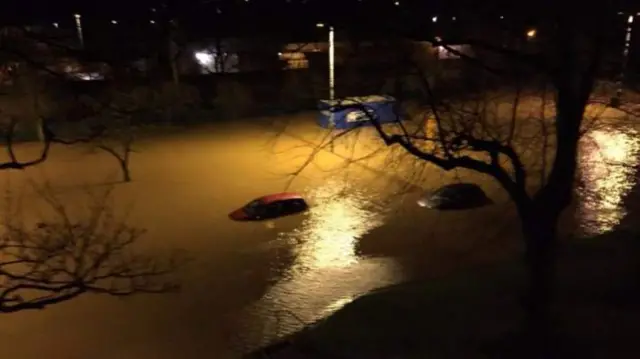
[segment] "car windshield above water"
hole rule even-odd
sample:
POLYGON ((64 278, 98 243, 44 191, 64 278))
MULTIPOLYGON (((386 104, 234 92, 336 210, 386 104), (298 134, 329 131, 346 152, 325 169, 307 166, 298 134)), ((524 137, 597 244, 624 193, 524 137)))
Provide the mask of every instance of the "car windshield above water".
POLYGON ((249 203, 243 208, 246 213, 251 216, 257 215, 260 210, 264 204, 262 200, 261 199, 257 199, 249 203))

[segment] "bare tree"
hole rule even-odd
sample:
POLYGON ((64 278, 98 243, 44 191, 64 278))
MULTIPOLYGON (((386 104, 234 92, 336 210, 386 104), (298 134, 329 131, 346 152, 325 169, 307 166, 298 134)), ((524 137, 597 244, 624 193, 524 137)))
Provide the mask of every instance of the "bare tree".
POLYGON ((131 182, 132 178, 130 168, 130 161, 131 155, 134 151, 133 145, 136 137, 136 128, 129 122, 127 118, 116 120, 114 120, 110 129, 108 130, 106 135, 99 138, 94 142, 96 148, 105 152, 112 156, 117 161, 122 174, 122 181, 127 182, 131 182))
MULTIPOLYGON (((377 134, 395 155, 407 154, 421 162, 432 164, 446 171, 466 169, 492 177, 506 192, 517 208, 525 243, 525 260, 530 278, 525 304, 527 317, 525 338, 535 358, 546 357, 550 350, 550 337, 554 330, 551 307, 554 290, 559 217, 572 201, 580 137, 592 126, 600 121, 606 108, 592 93, 602 67, 608 28, 616 20, 614 11, 596 14, 588 12, 579 18, 569 11, 559 10, 547 16, 546 25, 538 29, 535 41, 526 37, 524 29, 509 29, 513 42, 493 43, 479 36, 469 36, 452 39, 432 38, 432 44, 462 58, 463 63, 483 71, 501 86, 497 91, 484 91, 478 94, 459 94, 455 100, 448 101, 438 94, 431 80, 432 73, 418 65, 407 54, 400 66, 410 70, 410 75, 420 80, 423 96, 412 101, 422 107, 422 114, 411 119, 399 110, 394 126, 383 125, 365 104, 342 104, 337 109, 362 111, 377 134), (479 52, 491 54, 492 62, 481 56, 469 56, 451 44, 470 44, 479 52)), ((398 81, 396 95, 403 108, 406 103, 402 90, 402 83, 398 81)))
POLYGON ((62 204, 49 186, 37 187, 38 194, 45 200, 52 212, 52 216, 32 225, 25 223, 14 209, 7 213, 0 239, 0 252, 2 256, 0 263, 0 313, 11 313, 25 310, 40 309, 90 293, 117 296, 126 296, 144 293, 166 293, 176 291, 180 286, 171 276, 184 261, 180 256, 172 255, 163 258, 138 254, 135 250, 136 243, 144 234, 143 230, 131 226, 116 217, 110 204, 111 189, 99 195, 90 196, 88 216, 80 217, 71 214, 71 209, 62 204))
POLYGON ((185 111, 198 100, 198 95, 196 90, 188 86, 174 83, 166 83, 162 86, 156 87, 142 86, 127 90, 114 89, 106 100, 99 102, 92 98, 84 98, 94 109, 94 127, 101 129, 101 136, 96 137, 90 142, 90 146, 111 155, 117 162, 122 172, 122 180, 129 183, 132 179, 130 165, 131 156, 135 152, 135 144, 139 138, 146 135, 157 134, 170 128, 175 128, 179 123, 185 111))
POLYGON ((100 135, 99 131, 80 138, 64 138, 55 132, 54 120, 60 116, 64 117, 64 104, 71 96, 71 91, 61 85, 68 81, 66 74, 56 69, 57 61, 61 55, 58 50, 64 49, 75 53, 75 50, 63 46, 57 39, 44 37, 24 28, 16 27, 0 28, 0 70, 2 79, 0 86, 0 111, 2 127, 1 132, 4 139, 8 159, 0 164, 0 169, 22 169, 42 163, 47 159, 53 144, 62 144, 69 145, 88 141, 100 135), (35 157, 29 160, 19 159, 15 151, 18 133, 27 128, 34 132, 41 142, 41 149, 35 157), (70 97, 62 100, 66 96, 70 97))

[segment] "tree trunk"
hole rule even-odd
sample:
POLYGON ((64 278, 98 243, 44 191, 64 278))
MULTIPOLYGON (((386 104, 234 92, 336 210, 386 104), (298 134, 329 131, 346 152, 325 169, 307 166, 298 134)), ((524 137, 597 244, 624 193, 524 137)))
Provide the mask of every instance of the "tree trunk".
POLYGON ((128 159, 124 158, 126 159, 119 160, 119 161, 121 168, 124 182, 131 182, 131 178, 130 171, 128 163, 128 159))
POLYGON ((526 262, 529 273, 528 289, 525 299, 526 320, 525 337, 534 358, 548 358, 552 351, 551 342, 553 338, 554 321, 552 310, 556 272, 557 219, 545 213, 538 213, 525 217, 523 223, 523 228, 526 244, 526 262))

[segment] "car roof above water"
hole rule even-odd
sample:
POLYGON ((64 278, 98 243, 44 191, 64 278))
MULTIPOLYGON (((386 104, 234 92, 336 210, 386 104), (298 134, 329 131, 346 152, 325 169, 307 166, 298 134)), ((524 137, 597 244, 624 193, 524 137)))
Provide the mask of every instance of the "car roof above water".
POLYGON ((300 194, 291 192, 285 192, 281 193, 273 194, 265 196, 264 196, 260 198, 261 201, 266 204, 274 202, 283 200, 296 199, 302 199, 302 196, 300 194))

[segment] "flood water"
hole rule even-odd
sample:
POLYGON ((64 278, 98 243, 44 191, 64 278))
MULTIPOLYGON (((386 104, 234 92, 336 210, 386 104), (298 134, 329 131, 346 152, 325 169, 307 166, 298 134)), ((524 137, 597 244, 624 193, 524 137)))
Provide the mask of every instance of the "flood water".
MULTIPOLYGON (((496 185, 485 177, 467 173, 446 174, 433 170, 419 189, 396 175, 385 175, 372 163, 346 164, 338 155, 325 151, 292 181, 288 175, 312 153, 303 141, 290 137, 280 137, 276 146, 261 126, 236 125, 142 143, 143 150, 132 159, 134 183, 116 186, 116 201, 131 209, 130 220, 148 231, 145 244, 164 248, 179 247, 194 255, 194 262, 181 273, 184 288, 180 293, 157 296, 142 295, 125 300, 90 295, 37 312, 7 314, 0 323, 0 343, 6 356, 19 359, 132 358, 150 357, 159 359, 200 357, 233 358, 327 315, 362 294, 376 288, 421 277, 434 277, 456 270, 513 256, 519 248, 516 217, 496 185), (438 213, 419 208, 414 202, 421 192, 455 180, 478 182, 497 203, 472 212, 438 213), (311 205, 307 214, 258 223, 235 223, 226 218, 228 213, 258 196, 287 189, 302 192, 311 205)), ((613 230, 629 211, 625 198, 636 182, 637 158, 640 147, 634 131, 627 129, 601 129, 586 136, 581 153, 581 177, 576 216, 583 234, 590 235, 613 230)), ((77 203, 80 195, 73 188, 83 184, 102 184, 117 173, 117 164, 107 157, 59 149, 46 164, 24 173, 0 174, 0 180, 10 179, 12 188, 23 187, 34 181, 48 181, 62 189, 65 203, 77 203)), ((297 132, 303 134, 308 125, 304 125, 297 132)))
POLYGON ((580 173, 578 189, 579 203, 577 215, 583 235, 592 235, 603 234, 616 228, 628 213, 624 199, 637 184, 638 160, 640 153, 640 139, 635 128, 620 128, 598 129, 586 135, 582 143, 580 159, 580 173))

